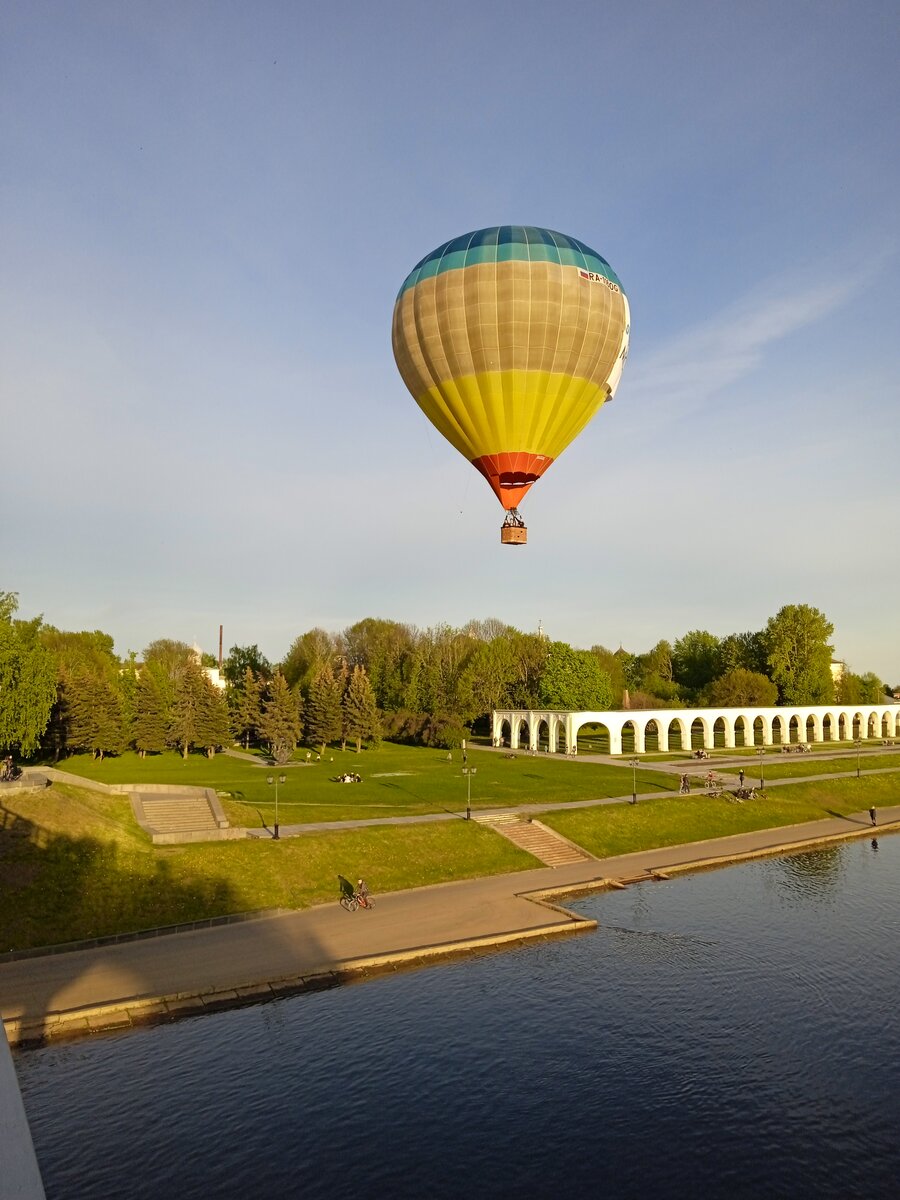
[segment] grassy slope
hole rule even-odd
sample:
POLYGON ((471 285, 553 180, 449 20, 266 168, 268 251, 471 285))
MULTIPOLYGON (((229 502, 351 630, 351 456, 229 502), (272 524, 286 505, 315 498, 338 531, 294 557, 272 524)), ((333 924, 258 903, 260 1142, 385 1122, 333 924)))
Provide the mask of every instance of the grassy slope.
POLYGON ((58 784, 43 792, 10 796, 0 810, 0 950, 18 949, 165 925, 268 907, 303 907, 337 898, 337 874, 366 876, 374 892, 410 888, 443 881, 510 872, 535 866, 535 859, 475 823, 462 821, 407 827, 341 831, 276 842, 256 840, 154 848, 133 822, 127 800, 58 784))
MULTIPOLYGON (((288 781, 279 787, 279 820, 283 824, 408 815, 464 809, 467 789, 458 750, 449 763, 444 751, 384 744, 376 750, 333 752, 322 763, 289 765, 283 771, 288 781), (334 775, 353 770, 363 776, 364 783, 348 785, 333 782, 334 775)), ((274 789, 265 782, 274 769, 221 754, 210 760, 199 754, 184 760, 173 752, 140 759, 133 752, 99 762, 84 754, 60 762, 61 769, 106 783, 162 783, 207 786, 230 795, 221 799, 228 819, 236 826, 258 827, 274 819, 274 789)), ((570 761, 560 757, 519 755, 511 759, 486 751, 470 750, 467 764, 478 769, 470 784, 473 810, 532 802, 552 804, 565 801, 630 794, 633 774, 629 768, 570 761)), ((636 772, 639 792, 674 790, 678 778, 645 768, 636 772)))
POLYGON ((600 858, 663 846, 689 843, 746 831, 783 826, 861 811, 871 806, 893 805, 900 802, 900 772, 888 775, 807 783, 768 791, 764 797, 741 804, 704 796, 662 798, 632 805, 605 806, 592 809, 552 811, 541 815, 541 820, 600 858))

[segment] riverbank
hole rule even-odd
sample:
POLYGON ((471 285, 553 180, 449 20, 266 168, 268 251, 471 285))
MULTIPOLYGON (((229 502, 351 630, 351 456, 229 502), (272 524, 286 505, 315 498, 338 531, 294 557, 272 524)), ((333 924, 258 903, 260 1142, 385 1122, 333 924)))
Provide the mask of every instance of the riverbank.
POLYGON ((879 827, 873 830, 866 812, 582 862, 559 868, 541 868, 486 878, 448 883, 380 896, 374 911, 348 914, 336 904, 154 939, 0 964, 0 1009, 11 1044, 22 1045, 163 1021, 327 987, 443 957, 488 950, 531 939, 583 932, 595 925, 555 903, 563 897, 762 856, 793 852, 824 843, 900 830, 900 805, 879 811, 879 827))

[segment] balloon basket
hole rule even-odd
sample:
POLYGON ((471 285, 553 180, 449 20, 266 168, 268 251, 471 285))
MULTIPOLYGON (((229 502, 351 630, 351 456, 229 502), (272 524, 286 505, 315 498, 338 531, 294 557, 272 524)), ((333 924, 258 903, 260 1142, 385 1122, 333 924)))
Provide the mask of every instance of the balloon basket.
POLYGON ((505 525, 501 527, 501 543, 505 545, 522 545, 527 543, 527 528, 523 525, 505 525))

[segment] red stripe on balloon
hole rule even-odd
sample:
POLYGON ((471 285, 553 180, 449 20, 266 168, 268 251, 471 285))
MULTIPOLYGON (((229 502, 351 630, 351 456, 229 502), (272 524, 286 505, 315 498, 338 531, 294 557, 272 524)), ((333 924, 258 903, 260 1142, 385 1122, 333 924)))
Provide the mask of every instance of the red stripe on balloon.
POLYGON ((504 508, 508 510, 517 507, 532 485, 554 461, 552 457, 526 452, 507 452, 485 455, 472 460, 472 464, 488 481, 504 508))

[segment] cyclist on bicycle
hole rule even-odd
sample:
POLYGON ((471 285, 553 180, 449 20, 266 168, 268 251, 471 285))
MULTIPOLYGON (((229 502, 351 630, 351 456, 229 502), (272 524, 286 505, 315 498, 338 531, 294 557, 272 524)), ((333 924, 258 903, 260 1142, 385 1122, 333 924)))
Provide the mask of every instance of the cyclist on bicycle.
POLYGON ((369 894, 369 889, 364 879, 359 878, 357 884, 357 895, 364 905, 365 905, 368 900, 369 894))
POLYGON ((338 875, 339 884, 342 897, 353 900, 354 896, 354 891, 352 883, 348 879, 341 875, 338 875))

